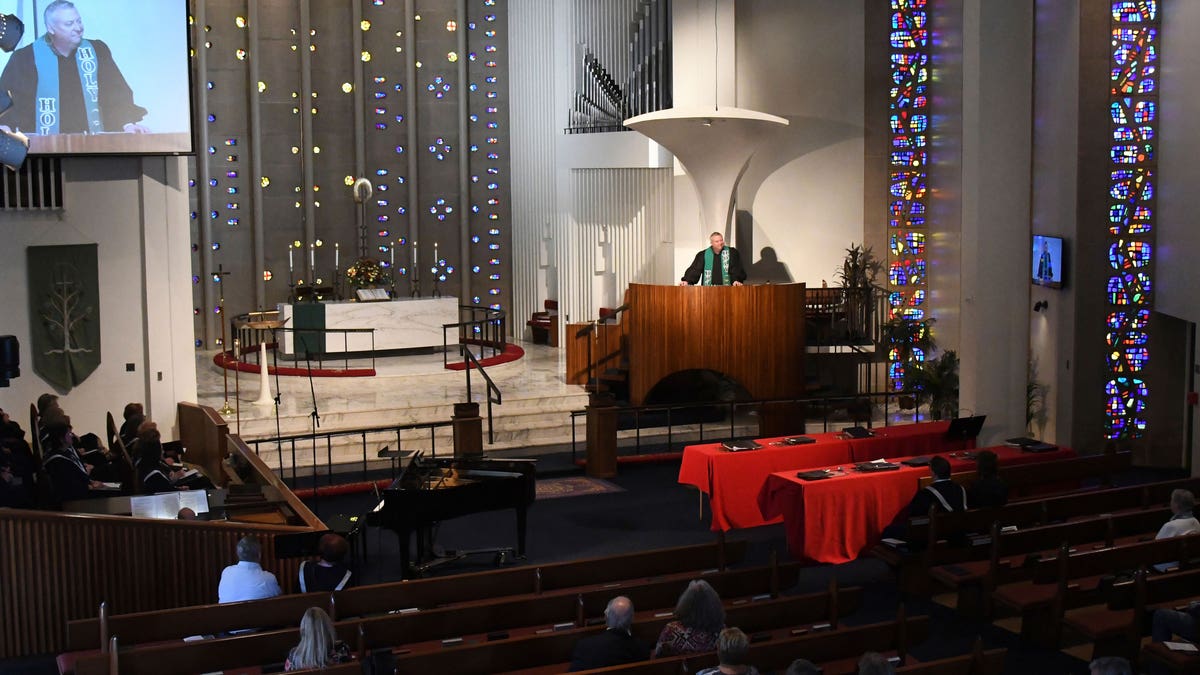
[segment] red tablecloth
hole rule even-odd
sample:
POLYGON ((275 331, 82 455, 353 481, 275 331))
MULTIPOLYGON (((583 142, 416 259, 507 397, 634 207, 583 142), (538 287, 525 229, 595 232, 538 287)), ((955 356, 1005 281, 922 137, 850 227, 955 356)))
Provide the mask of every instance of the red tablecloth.
MULTIPOLYGON (((900 470, 875 473, 850 473, 825 480, 805 481, 795 477, 795 471, 776 472, 768 477, 758 496, 758 505, 764 519, 784 518, 790 554, 797 560, 840 563, 855 559, 863 550, 877 542, 884 527, 891 523, 910 502, 918 487, 919 479, 929 473, 929 468, 902 466, 900 470)), ((1077 456, 1073 450, 1063 448, 1047 453, 1025 453, 1015 448, 1002 446, 989 448, 998 455, 1000 465, 1010 465, 1064 459, 1077 456)), ((954 472, 972 470, 975 462, 949 457, 954 472)))
POLYGON ((720 443, 687 446, 684 451, 678 481, 682 483, 695 486, 709 497, 712 514, 712 530, 718 531, 759 526, 780 521, 778 515, 764 518, 756 500, 767 476, 776 472, 848 464, 884 456, 907 456, 959 449, 960 442, 949 446, 944 438, 949 422, 933 422, 874 429, 876 437, 850 440, 844 439, 837 433, 806 434, 818 441, 814 444, 791 446, 771 446, 780 438, 758 439, 761 449, 733 453, 722 449, 720 443))

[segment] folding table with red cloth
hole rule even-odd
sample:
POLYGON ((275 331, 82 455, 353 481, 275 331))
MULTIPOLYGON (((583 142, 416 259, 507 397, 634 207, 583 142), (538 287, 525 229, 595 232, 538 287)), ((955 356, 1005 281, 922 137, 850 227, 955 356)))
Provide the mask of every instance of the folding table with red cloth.
POLYGON ((709 498, 712 514, 712 531, 718 531, 759 526, 782 521, 779 517, 764 518, 756 500, 768 475, 780 471, 809 469, 875 459, 884 455, 902 456, 951 451, 965 448, 974 441, 951 441, 944 438, 950 422, 933 422, 875 428, 874 436, 862 439, 849 439, 835 432, 806 434, 816 442, 802 445, 773 445, 784 438, 757 439, 760 449, 732 452, 724 449, 719 442, 688 446, 684 450, 678 481, 696 487, 709 498))
MULTIPOLYGON (((796 471, 775 472, 768 477, 757 498, 763 520, 782 518, 786 530, 789 550, 793 559, 829 563, 841 563, 856 559, 861 552, 878 542, 883 528, 892 523, 909 504, 919 485, 920 478, 929 474, 928 466, 913 467, 902 465, 898 470, 860 473, 843 464, 846 474, 822 480, 806 481, 796 476, 796 471)), ((1068 459, 1077 456, 1073 450, 1063 448, 1043 453, 1028 453, 1016 448, 1001 446, 988 448, 997 454, 1001 466, 1068 459)), ((950 461, 952 473, 975 469, 975 462, 940 452, 950 461)), ((892 458, 888 461, 898 461, 903 458, 892 458)))

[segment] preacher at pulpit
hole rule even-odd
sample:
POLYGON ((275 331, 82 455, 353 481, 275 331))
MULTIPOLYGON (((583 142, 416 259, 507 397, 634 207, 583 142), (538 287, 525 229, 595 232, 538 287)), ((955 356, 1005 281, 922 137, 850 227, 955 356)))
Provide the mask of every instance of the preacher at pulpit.
POLYGON ((722 233, 715 232, 710 235, 710 247, 699 252, 684 274, 679 284, 680 286, 693 285, 715 286, 726 285, 741 286, 747 277, 745 270, 741 262, 739 253, 735 248, 726 246, 722 233))
POLYGON ((3 117, 3 125, 30 134, 44 135, 111 132, 148 133, 140 123, 147 113, 146 109, 134 103, 132 90, 114 60, 110 48, 102 41, 84 39, 84 24, 73 3, 65 0, 57 0, 48 5, 44 13, 46 32, 32 43, 15 51, 0 76, 0 90, 9 90, 15 105, 3 117))

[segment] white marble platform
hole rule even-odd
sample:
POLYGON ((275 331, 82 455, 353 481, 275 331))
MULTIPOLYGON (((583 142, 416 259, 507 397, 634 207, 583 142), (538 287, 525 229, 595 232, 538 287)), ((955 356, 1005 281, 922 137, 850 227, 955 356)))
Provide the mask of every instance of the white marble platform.
MULTIPOLYGON (((443 325, 457 323, 459 319, 459 303, 455 297, 397 299, 384 302, 336 302, 322 303, 325 314, 325 326, 326 330, 374 328, 374 333, 326 333, 324 353, 335 354, 374 351, 379 352, 428 347, 442 347, 444 343, 443 325)), ((281 319, 288 322, 288 326, 295 328, 293 305, 282 303, 279 307, 281 319)), ((285 331, 283 356, 295 356, 294 332, 285 331)))

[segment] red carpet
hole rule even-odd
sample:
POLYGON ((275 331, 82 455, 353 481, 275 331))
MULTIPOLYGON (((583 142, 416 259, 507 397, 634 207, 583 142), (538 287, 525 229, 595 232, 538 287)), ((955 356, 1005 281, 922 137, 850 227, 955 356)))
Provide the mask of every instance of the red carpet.
MULTIPOLYGON (((522 348, 509 342, 505 347, 504 351, 498 355, 485 358, 479 360, 480 364, 484 367, 516 361, 523 357, 525 353, 522 348)), ((454 360, 447 363, 446 368, 452 370, 465 370, 465 365, 463 361, 459 360, 454 360)), ((466 341, 471 344, 480 344, 476 341, 466 341)))

